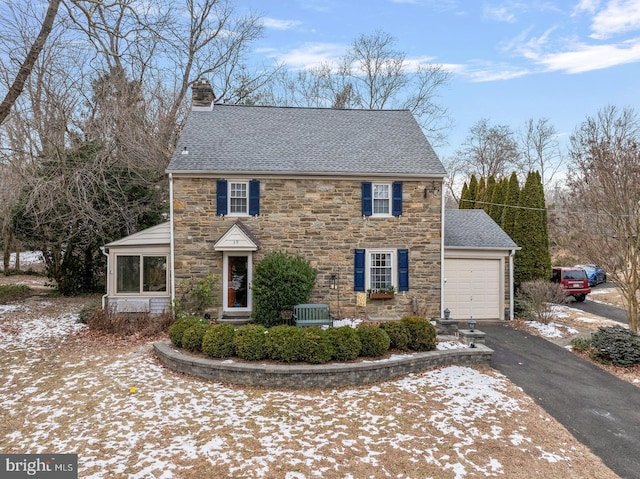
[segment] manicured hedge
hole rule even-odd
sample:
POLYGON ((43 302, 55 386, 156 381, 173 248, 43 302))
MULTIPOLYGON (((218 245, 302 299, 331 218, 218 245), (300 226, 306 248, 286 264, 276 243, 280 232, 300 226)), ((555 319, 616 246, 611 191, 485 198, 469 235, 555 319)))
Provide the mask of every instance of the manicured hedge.
POLYGON ((269 359, 288 363, 300 361, 316 364, 322 364, 332 360, 339 361, 349 361, 360 357, 377 357, 385 355, 391 349, 424 351, 435 349, 437 335, 435 327, 425 318, 409 317, 376 325, 366 324, 353 328, 346 326, 335 328, 323 329, 316 327, 303 328, 287 325, 274 326, 268 329, 261 325, 252 324, 235 327, 230 324, 218 324, 212 326, 194 317, 188 317, 175 322, 169 330, 169 336, 174 345, 193 351, 200 351, 214 358, 225 358, 236 356, 245 360, 260 360, 269 359))
POLYGON ((234 341, 235 329, 233 325, 229 324, 215 324, 205 334, 202 341, 202 351, 211 357, 216 358, 227 358, 235 355, 234 341))

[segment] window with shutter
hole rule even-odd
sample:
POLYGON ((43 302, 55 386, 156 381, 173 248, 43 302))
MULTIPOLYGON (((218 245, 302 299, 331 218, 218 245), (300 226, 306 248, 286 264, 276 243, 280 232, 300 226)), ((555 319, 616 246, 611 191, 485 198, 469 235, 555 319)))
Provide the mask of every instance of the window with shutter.
POLYGON ((382 183, 362 182, 362 216, 369 216, 377 217, 399 216, 402 214, 402 182, 386 183, 382 183))

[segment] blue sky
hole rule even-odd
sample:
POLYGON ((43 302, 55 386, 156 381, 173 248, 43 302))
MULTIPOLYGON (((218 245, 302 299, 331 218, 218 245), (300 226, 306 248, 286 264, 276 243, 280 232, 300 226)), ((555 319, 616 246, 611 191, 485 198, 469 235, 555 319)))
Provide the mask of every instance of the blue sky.
POLYGON ((340 57, 357 36, 381 30, 396 38, 398 50, 403 51, 410 62, 437 63, 452 72, 452 82, 442 92, 441 102, 449 111, 455 124, 449 135, 449 145, 437 150, 442 157, 452 156, 467 136, 470 127, 482 118, 488 118, 492 125, 509 125, 513 130, 521 129, 527 119, 549 118, 558 131, 563 142, 588 115, 595 115, 599 109, 611 104, 621 107, 630 106, 640 113, 640 0, 542 0, 534 1, 499 0, 235 0, 237 11, 252 9, 264 18, 265 36, 256 43, 256 53, 263 57, 283 62, 291 69, 305 68, 340 57))

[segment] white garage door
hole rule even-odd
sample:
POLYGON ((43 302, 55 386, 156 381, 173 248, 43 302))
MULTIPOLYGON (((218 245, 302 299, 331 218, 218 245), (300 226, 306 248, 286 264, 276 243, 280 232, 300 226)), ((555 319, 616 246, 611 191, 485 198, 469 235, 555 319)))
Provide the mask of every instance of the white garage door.
POLYGON ((500 260, 490 259, 445 259, 445 276, 444 307, 450 309, 452 319, 467 319, 472 317, 476 319, 498 319, 502 318, 500 310, 501 283, 500 279, 501 273, 500 260))

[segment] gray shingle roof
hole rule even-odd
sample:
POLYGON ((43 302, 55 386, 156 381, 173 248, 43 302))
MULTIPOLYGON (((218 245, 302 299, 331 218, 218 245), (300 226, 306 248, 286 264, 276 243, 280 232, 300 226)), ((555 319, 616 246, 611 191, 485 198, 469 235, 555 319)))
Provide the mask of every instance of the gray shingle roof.
POLYGON ((445 169, 409 110, 350 110, 311 108, 270 107, 216 104, 211 111, 191 111, 179 139, 178 144, 167 170, 172 173, 187 172, 322 174, 348 175, 353 174, 392 174, 415 176, 444 176, 445 169), (189 154, 181 154, 186 146, 189 154))
POLYGON ((484 210, 476 209, 446 209, 444 220, 444 243, 445 247, 450 247, 496 249, 518 249, 517 245, 484 210))

